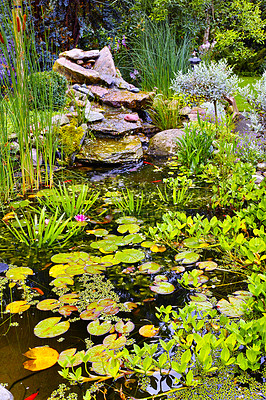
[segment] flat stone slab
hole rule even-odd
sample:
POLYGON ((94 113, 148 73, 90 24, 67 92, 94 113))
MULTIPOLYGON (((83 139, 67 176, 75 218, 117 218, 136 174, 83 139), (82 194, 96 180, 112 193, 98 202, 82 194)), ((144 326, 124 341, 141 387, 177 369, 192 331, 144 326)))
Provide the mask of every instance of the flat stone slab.
POLYGON ((129 122, 124 119, 127 114, 123 113, 118 114, 105 115, 105 118, 100 122, 96 122, 93 124, 88 124, 89 129, 95 134, 101 134, 113 136, 120 136, 125 135, 129 133, 137 133, 142 131, 142 125, 140 120, 133 122, 129 122))
POLYGON ((86 138, 80 152, 76 156, 77 161, 94 163, 97 162, 102 162, 108 164, 127 163, 131 162, 135 162, 141 159, 143 155, 142 145, 140 139, 135 136, 128 136, 120 139, 110 138, 101 138, 95 137, 95 139, 86 138))
POLYGON ((100 53, 100 51, 99 50, 95 50, 83 51, 82 49, 74 48, 74 49, 67 51, 64 52, 59 54, 59 58, 63 57, 74 60, 95 59, 98 58, 100 53))
POLYGON ((153 93, 151 92, 145 92, 141 91, 137 93, 133 93, 126 90, 109 90, 107 94, 106 94, 101 97, 101 101, 105 104, 118 108, 123 106, 127 108, 137 110, 145 107, 151 100, 153 93))
POLYGON ((157 156, 164 157, 175 155, 178 147, 177 139, 182 137, 184 135, 184 131, 179 129, 170 129, 168 130, 162 131, 154 135, 150 140, 149 147, 147 153, 148 154, 153 156, 157 156))
POLYGON ((83 83, 87 84, 106 83, 100 76, 100 74, 92 69, 87 69, 63 57, 56 60, 53 66, 53 70, 65 76, 67 79, 73 83, 83 84, 83 83))
POLYGON ((3 400, 14 400, 14 398, 12 394, 6 389, 1 385, 0 386, 0 399, 3 400))

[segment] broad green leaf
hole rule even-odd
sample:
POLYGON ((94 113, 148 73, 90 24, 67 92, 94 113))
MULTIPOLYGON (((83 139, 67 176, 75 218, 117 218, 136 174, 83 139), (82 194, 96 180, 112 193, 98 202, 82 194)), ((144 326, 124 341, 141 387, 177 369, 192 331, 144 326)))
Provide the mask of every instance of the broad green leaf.
POLYGON ((54 287, 62 288, 66 288, 68 284, 69 285, 73 285, 74 283, 74 281, 70 276, 66 275, 59 275, 57 278, 50 282, 50 284, 56 286, 54 287))
POLYGON ((231 317, 239 317, 244 314, 245 310, 245 304, 246 304, 241 298, 235 297, 228 297, 228 301, 224 299, 219 300, 217 304, 218 309, 221 313, 231 317))
POLYGON ((183 242, 184 245, 189 248, 196 248, 194 249, 202 248, 208 246, 208 244, 202 240, 195 237, 192 237, 185 239, 183 242))
POLYGON ((85 351, 84 350, 77 352, 77 349, 75 348, 71 348, 63 351, 59 354, 58 362, 61 366, 63 362, 65 368, 71 368, 72 366, 76 366, 81 364, 82 362, 82 356, 85 355, 85 351), (71 363, 69 362, 67 357, 71 358, 71 363))
POLYGON ((69 275, 70 276, 80 275, 84 273, 85 271, 84 269, 85 265, 79 264, 70 263, 72 264, 70 265, 66 264, 65 274, 69 275))
POLYGON ((175 290, 175 286, 168 282, 158 282, 156 285, 150 286, 150 289, 154 292, 158 294, 169 294, 174 292, 175 290))
POLYGON ((125 216, 123 217, 118 218, 120 219, 115 220, 116 223, 121 224, 133 224, 137 222, 138 221, 136 217, 125 216))
POLYGON ((131 243, 133 244, 137 244, 143 242, 144 239, 142 235, 140 234, 129 234, 125 236, 124 237, 124 242, 127 244, 131 243))
MULTIPOLYGON (((69 265, 67 264, 58 264, 53 266, 52 266, 49 271, 49 275, 55 278, 60 275, 65 274, 66 274, 66 269, 69 265)), ((67 274, 70 275, 68 272, 67 274)))
POLYGON ((145 248, 149 248, 153 246, 154 245, 156 245, 156 243, 152 241, 145 241, 141 243, 141 246, 145 248))
POLYGON ((86 273, 93 274, 91 275, 103 273, 105 271, 106 267, 107 266, 103 263, 100 264, 96 263, 92 263, 94 264, 86 265, 84 269, 86 273))
POLYGON ((134 330, 135 326, 133 322, 131 321, 127 321, 125 324, 123 320, 121 320, 117 322, 115 326, 115 330, 119 333, 124 334, 129 333, 134 330))
POLYGON ((67 263, 71 262, 78 263, 81 261, 88 261, 89 259, 90 258, 88 253, 84 252, 71 252, 69 253, 60 253, 55 255, 51 257, 51 261, 55 263, 67 263))
POLYGON ((107 333, 111 330, 112 326, 112 323, 109 321, 105 321, 102 323, 97 319, 88 324, 87 329, 90 334, 98 336, 103 335, 107 333))
POLYGON ((108 362, 105 360, 101 362, 93 362, 91 368, 92 371, 100 375, 105 376, 110 376, 110 373, 108 371, 108 362))
POLYGON ((110 349, 115 350, 113 349, 118 349, 122 347, 126 344, 127 340, 128 339, 124 336, 121 336, 117 338, 117 334, 110 334, 112 335, 108 335, 103 341, 103 344, 110 349))
POLYGON ((86 230, 86 233, 89 234, 93 234, 97 237, 102 237, 108 234, 108 231, 105 229, 96 229, 92 230, 86 230))
POLYGON ((10 203, 9 206, 10 207, 15 209, 19 208, 23 208, 27 207, 30 203, 30 201, 26 199, 26 200, 15 201, 10 203))
POLYGON ((33 275, 33 271, 31 268, 25 267, 14 267, 16 268, 12 268, 7 271, 6 272, 6 277, 15 281, 21 280, 25 280, 26 279, 28 275, 33 275))
POLYGON ((207 300, 207 296, 205 294, 201 293, 195 293, 194 295, 190 295, 190 297, 191 301, 196 302, 203 302, 207 300))
POLYGON ((134 249, 125 249, 121 251, 118 251, 115 255, 115 260, 125 263, 135 263, 140 261, 144 259, 145 258, 145 254, 142 251, 134 249))
POLYGON ((87 357, 88 355, 88 361, 93 362, 100 362, 109 359, 109 353, 107 350, 105 345, 104 344, 100 344, 92 347, 87 350, 86 355, 87 357))
POLYGON ((219 265, 215 262, 211 261, 201 261, 203 262, 198 262, 197 265, 199 269, 205 269, 205 271, 210 271, 215 270, 218 266, 219 265))
POLYGON ((154 262, 146 262, 138 267, 140 272, 146 272, 150 274, 153 274, 159 272, 162 266, 154 262))
POLYGON ((61 321, 61 317, 50 317, 52 318, 48 318, 41 321, 36 325, 34 329, 34 333, 37 337, 42 338, 50 338, 55 337, 61 335, 66 332, 69 328, 71 324, 67 321, 59 322, 61 321))
POLYGON ((184 264, 192 264, 196 262, 197 262, 200 257, 200 256, 198 253, 186 251, 180 253, 175 256, 175 261, 181 261, 183 265, 184 264))
POLYGON ((127 231, 131 234, 136 233, 140 230, 140 226, 136 224, 124 224, 120 225, 117 229, 118 232, 123 234, 127 232, 127 231))
POLYGON ((37 309, 45 311, 52 310, 53 310, 59 307, 60 305, 60 301, 55 299, 46 299, 41 301, 36 305, 37 309))

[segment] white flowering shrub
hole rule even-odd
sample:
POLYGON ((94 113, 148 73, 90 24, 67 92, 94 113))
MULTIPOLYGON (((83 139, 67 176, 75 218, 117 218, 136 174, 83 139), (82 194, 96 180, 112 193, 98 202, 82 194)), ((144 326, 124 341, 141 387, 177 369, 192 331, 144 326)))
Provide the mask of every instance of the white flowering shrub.
POLYGON ((170 88, 179 93, 189 94, 198 97, 203 98, 207 101, 216 102, 223 99, 225 96, 228 97, 234 95, 238 88, 239 78, 234 74, 232 69, 225 60, 221 60, 218 62, 213 61, 209 63, 202 62, 184 75, 180 70, 176 75, 170 88))
POLYGON ((239 89, 240 94, 245 98, 252 108, 252 111, 247 114, 250 121, 250 126, 252 130, 258 133, 264 132, 266 128, 266 71, 263 72, 262 78, 252 85, 248 85, 243 88, 239 89))

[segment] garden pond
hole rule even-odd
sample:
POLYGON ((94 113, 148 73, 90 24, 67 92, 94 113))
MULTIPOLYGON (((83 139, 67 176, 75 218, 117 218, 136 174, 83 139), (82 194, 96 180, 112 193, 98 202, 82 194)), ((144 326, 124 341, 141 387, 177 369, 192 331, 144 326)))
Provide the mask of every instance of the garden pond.
MULTIPOLYGON (((185 399, 266 399, 266 387, 264 383, 263 358, 260 371, 238 373, 229 356, 224 355, 224 362, 217 367, 219 358, 213 345, 211 365, 207 365, 206 357, 199 352, 186 360, 172 341, 185 322, 176 327, 178 317, 169 315, 193 301, 194 309, 192 317, 203 312, 201 332, 217 332, 220 328, 212 312, 217 309, 226 318, 241 317, 243 303, 251 294, 247 290, 247 277, 238 267, 232 268, 232 259, 220 251, 211 240, 203 240, 191 232, 180 233, 185 225, 191 229, 193 217, 212 219, 214 214, 210 204, 212 182, 189 180, 181 175, 179 183, 185 178, 188 188, 181 193, 171 185, 171 177, 175 178, 178 172, 173 163, 171 168, 164 163, 155 161, 111 170, 86 168, 57 171, 57 184, 77 197, 82 185, 89 188, 91 204, 84 213, 74 212, 67 225, 80 230, 64 242, 62 232, 51 246, 45 244, 38 246, 38 235, 31 238, 26 220, 30 221, 36 231, 40 230, 41 214, 44 204, 49 215, 44 221, 47 228, 54 215, 61 217, 51 206, 59 192, 51 194, 54 189, 46 189, 15 199, 2 211, 0 247, 1 251, 0 275, 1 299, 0 350, 1 365, 0 380, 14 395, 15 400, 23 400, 38 392, 37 400, 58 399, 104 399, 117 400, 164 398, 185 399), (125 360, 122 365, 115 357, 126 349, 130 352, 135 342, 135 363, 125 354, 117 357, 125 360), (193 366, 194 381, 200 384, 192 387, 187 367, 190 361, 193 366), (24 229, 26 239, 21 240, 13 234, 24 229), (137 358, 137 354, 146 342, 150 347, 137 358), (181 359, 181 368, 171 365, 171 359, 177 361, 181 359), (62 382, 66 384, 56 393, 52 394, 62 382), (168 178, 168 184, 163 183, 164 178, 168 178), (152 359, 157 359, 157 365, 152 363, 152 359), (26 245, 27 237, 31 245, 26 245), (228 294, 231 302, 226 301, 228 294)), ((187 335, 184 355, 192 345, 187 335)))

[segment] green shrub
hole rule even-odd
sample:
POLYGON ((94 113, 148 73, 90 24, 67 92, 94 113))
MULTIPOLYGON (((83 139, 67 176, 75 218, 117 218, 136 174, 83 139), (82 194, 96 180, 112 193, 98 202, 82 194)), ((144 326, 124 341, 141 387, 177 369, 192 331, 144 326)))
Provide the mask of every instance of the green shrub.
POLYGON ((65 105, 66 99, 67 80, 65 77, 54 71, 44 71, 42 72, 37 72, 30 75, 29 74, 28 81, 29 99, 30 107, 44 110, 45 109, 60 109, 65 105))

